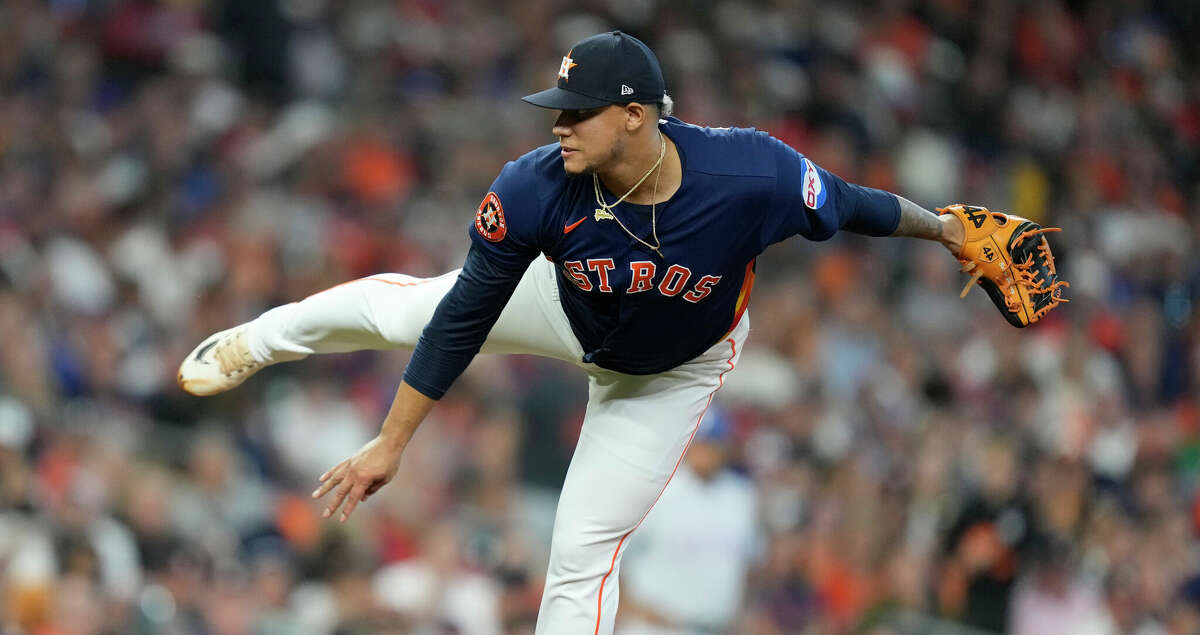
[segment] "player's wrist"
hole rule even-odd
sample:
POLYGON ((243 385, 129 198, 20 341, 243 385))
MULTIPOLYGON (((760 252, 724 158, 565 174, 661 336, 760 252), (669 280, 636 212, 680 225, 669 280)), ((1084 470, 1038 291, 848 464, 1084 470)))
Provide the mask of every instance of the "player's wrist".
POLYGON ((386 424, 376 437, 378 443, 389 451, 396 455, 400 455, 406 447, 408 440, 403 434, 396 432, 391 432, 387 430, 386 424))
POLYGON ((940 232, 938 239, 951 253, 957 256, 961 253, 965 238, 965 229, 962 223, 958 218, 951 214, 945 214, 938 216, 940 225, 940 232))

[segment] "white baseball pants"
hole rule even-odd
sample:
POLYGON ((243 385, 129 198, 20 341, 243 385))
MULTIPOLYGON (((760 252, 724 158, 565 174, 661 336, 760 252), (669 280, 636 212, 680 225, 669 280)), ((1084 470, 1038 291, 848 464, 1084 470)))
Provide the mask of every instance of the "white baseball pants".
MULTIPOLYGON (((580 437, 566 476, 556 514, 548 572, 536 630, 537 635, 611 634, 617 608, 620 558, 629 537, 656 502, 678 466, 713 395, 737 361, 749 330, 748 311, 729 335, 695 359, 664 373, 645 376, 624 375, 581 362, 582 350, 559 303, 554 264, 540 257, 529 267, 482 348, 482 352, 532 354, 570 362, 584 368, 589 378, 589 399, 580 437)), ((382 274, 342 284, 297 302, 272 309, 251 323, 248 340, 253 354, 264 361, 280 351, 306 354, 413 347, 441 299, 457 279, 457 270, 437 278, 420 279, 398 274, 382 274)))

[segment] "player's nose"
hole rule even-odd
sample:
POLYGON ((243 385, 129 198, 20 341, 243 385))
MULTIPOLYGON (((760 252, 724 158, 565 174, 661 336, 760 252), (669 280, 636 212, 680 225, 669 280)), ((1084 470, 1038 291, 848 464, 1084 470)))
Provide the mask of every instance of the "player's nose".
POLYGON ((560 138, 570 136, 572 132, 571 128, 567 122, 569 118, 565 111, 560 113, 552 128, 552 134, 560 138))

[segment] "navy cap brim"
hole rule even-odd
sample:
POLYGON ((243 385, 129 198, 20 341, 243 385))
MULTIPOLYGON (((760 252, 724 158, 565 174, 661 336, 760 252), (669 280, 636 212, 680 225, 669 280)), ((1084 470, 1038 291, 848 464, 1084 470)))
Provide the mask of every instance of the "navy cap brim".
POLYGON ((556 86, 524 97, 521 101, 543 108, 566 110, 579 110, 595 108, 608 105, 613 102, 602 99, 592 97, 560 88, 556 86))

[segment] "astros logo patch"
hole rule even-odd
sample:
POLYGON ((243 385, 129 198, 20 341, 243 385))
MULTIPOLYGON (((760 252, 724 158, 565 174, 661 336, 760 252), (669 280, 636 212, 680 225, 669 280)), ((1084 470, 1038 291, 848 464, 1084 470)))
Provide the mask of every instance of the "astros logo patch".
POLYGON ((802 174, 803 196, 805 205, 811 209, 817 209, 821 207, 825 201, 827 193, 823 186, 820 176, 815 165, 808 159, 804 157, 802 165, 802 174))
POLYGON ((507 230, 502 207, 499 197, 493 192, 489 192, 479 206, 475 220, 475 226, 478 232, 487 240, 493 242, 499 242, 505 237, 507 230))

